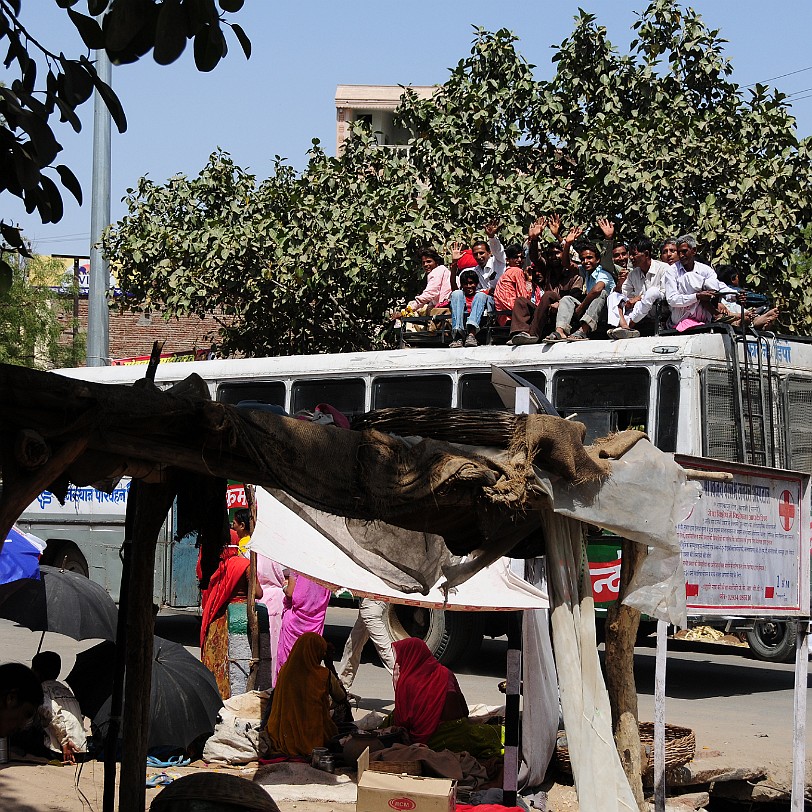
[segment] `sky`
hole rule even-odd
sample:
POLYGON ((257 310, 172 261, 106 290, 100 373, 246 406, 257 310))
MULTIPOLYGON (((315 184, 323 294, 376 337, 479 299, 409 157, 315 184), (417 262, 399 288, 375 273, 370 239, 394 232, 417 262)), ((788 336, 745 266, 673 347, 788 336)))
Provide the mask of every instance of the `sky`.
MULTIPOLYGON (((335 93, 337 84, 432 84, 445 82, 449 68, 469 54, 475 25, 491 30, 508 28, 519 37, 518 50, 535 68, 537 79, 553 76, 552 47, 570 34, 579 6, 597 15, 615 45, 625 51, 632 37, 631 26, 647 0, 498 0, 403 0, 399 2, 246 0, 243 10, 229 18, 241 25, 253 43, 252 57, 246 60, 233 34, 228 30, 229 55, 209 74, 196 72, 190 46, 171 66, 157 66, 148 55, 137 63, 113 68, 113 85, 123 104, 129 124, 126 134, 112 133, 112 221, 125 215, 124 194, 145 174, 158 184, 175 174, 197 175, 217 147, 231 154, 236 163, 264 179, 271 173, 275 154, 285 157, 298 171, 305 168, 312 139, 319 138, 330 155, 335 151, 335 93)), ((691 5, 729 42, 725 49, 734 66, 733 80, 743 85, 765 82, 794 97, 793 108, 800 136, 812 135, 812 53, 808 47, 812 24, 812 3, 805 0, 695 0, 691 5)), ((79 110, 84 125, 78 135, 67 125, 56 124, 57 138, 64 148, 57 161, 71 167, 82 184, 85 202, 81 207, 64 191, 65 213, 60 223, 44 225, 7 192, 0 203, 0 219, 21 225, 38 253, 88 254, 90 245, 90 197, 92 149, 92 101, 79 110)), ((23 0, 23 22, 47 48, 77 56, 85 51, 80 39, 54 0, 23 0)), ((0 66, 0 80, 11 81, 0 66)))

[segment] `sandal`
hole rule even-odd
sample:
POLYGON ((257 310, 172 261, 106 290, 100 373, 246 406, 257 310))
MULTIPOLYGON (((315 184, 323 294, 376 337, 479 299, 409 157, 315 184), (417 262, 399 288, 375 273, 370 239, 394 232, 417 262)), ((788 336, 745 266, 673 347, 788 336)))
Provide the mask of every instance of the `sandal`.
POLYGON ((146 779, 146 788, 156 788, 159 786, 166 786, 174 782, 174 778, 169 776, 164 772, 162 772, 151 776, 146 779))
POLYGON ((585 333, 582 330, 578 329, 570 335, 567 339, 569 341, 575 341, 588 340, 589 336, 585 333))
POLYGON ((554 343, 559 342, 567 340, 556 331, 554 331, 545 338, 543 339, 543 343, 554 343))

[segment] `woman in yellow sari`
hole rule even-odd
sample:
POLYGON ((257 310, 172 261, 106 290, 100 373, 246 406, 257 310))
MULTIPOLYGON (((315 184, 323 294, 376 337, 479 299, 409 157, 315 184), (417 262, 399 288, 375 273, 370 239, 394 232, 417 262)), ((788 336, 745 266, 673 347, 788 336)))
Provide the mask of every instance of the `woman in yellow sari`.
POLYGON ((294 645, 278 676, 273 696, 271 713, 266 727, 272 752, 294 757, 309 757, 314 747, 321 747, 339 731, 330 714, 330 698, 339 703, 348 701, 346 693, 335 676, 322 662, 327 652, 327 643, 323 637, 315 633, 308 632, 301 635, 294 645))

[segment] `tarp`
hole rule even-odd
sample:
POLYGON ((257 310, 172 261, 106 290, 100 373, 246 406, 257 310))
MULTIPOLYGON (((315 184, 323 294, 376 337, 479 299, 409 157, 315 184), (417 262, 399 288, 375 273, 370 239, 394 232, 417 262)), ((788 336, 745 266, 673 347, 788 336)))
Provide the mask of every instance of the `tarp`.
POLYGON ((440 588, 441 580, 425 595, 398 591, 354 560, 314 527, 263 488, 257 488, 257 523, 251 538, 250 549, 331 588, 346 587, 356 596, 423 607, 454 610, 497 610, 542 609, 550 606, 546 592, 528 583, 512 572, 504 558, 481 570, 464 583, 449 590, 447 597, 440 588))
POLYGON ((34 535, 23 532, 15 524, 10 531, 0 552, 0 584, 4 584, 24 578, 39 579, 40 575, 39 566, 39 560, 46 547, 46 543, 34 535))

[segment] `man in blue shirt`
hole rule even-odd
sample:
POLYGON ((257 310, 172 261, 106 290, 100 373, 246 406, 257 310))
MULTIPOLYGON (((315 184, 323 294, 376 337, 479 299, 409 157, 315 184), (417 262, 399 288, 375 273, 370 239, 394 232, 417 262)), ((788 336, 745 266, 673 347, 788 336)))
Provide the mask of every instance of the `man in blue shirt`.
POLYGON ((587 243, 580 246, 579 253, 581 264, 579 271, 584 282, 585 296, 580 300, 572 296, 565 296, 560 301, 557 314, 555 330, 544 341, 550 343, 566 340, 587 340, 596 328, 601 318, 605 316, 607 296, 614 290, 615 284, 614 276, 600 265, 598 247, 592 243, 587 243), (578 325, 575 331, 571 332, 573 323, 578 325))

